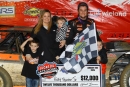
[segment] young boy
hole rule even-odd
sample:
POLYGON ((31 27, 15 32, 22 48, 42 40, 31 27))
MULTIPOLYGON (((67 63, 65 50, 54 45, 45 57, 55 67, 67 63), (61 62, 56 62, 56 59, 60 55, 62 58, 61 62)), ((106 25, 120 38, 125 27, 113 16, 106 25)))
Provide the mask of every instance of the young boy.
POLYGON ((22 43, 22 45, 20 47, 21 49, 24 53, 24 55, 27 55, 26 52, 27 47, 26 49, 25 46, 27 43, 28 41, 29 43, 29 48, 31 57, 28 59, 27 58, 26 56, 24 64, 21 75, 25 76, 26 78, 26 87, 38 87, 39 85, 39 77, 40 76, 36 75, 36 71, 38 63, 38 55, 39 57, 38 51, 39 43, 38 39, 34 38, 35 39, 30 38, 28 39, 22 43))
POLYGON ((90 64, 101 64, 102 68, 102 87, 106 87, 106 81, 105 76, 106 68, 106 64, 108 61, 107 56, 107 52, 105 48, 103 46, 102 41, 97 41, 98 53, 100 55, 95 58, 93 58, 87 63, 90 64))
POLYGON ((61 48, 60 48, 59 44, 60 46, 60 41, 65 40, 66 36, 66 32, 68 28, 67 26, 68 24, 67 25, 67 20, 63 17, 58 17, 56 22, 58 29, 57 27, 56 36, 56 42, 53 47, 53 49, 55 49, 56 62, 58 63, 62 63, 59 61, 59 57, 61 53, 65 50, 65 47, 61 48), (57 48, 59 49, 56 49, 57 48))
POLYGON ((105 77, 106 67, 106 63, 108 62, 106 50, 107 49, 103 48, 103 46, 102 41, 97 41, 98 51, 99 56, 95 59, 97 59, 97 64, 101 64, 102 68, 102 87, 106 87, 106 81, 105 77))

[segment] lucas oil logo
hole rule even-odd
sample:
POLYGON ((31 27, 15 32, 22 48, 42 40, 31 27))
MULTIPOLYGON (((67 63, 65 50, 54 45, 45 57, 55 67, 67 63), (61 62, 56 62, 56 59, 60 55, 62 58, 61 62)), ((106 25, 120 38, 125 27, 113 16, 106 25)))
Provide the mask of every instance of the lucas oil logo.
POLYGON ((13 6, 1 6, 0 9, 0 16, 14 16, 15 14, 15 7, 13 6))
POLYGON ((32 16, 37 16, 40 12, 40 10, 36 8, 28 8, 28 10, 27 8, 25 12, 24 10, 24 14, 32 16))
POLYGON ((48 61, 44 62, 43 64, 39 64, 36 71, 37 75, 38 75, 43 78, 50 79, 56 75, 58 71, 58 67, 57 67, 55 62, 46 62, 48 61))

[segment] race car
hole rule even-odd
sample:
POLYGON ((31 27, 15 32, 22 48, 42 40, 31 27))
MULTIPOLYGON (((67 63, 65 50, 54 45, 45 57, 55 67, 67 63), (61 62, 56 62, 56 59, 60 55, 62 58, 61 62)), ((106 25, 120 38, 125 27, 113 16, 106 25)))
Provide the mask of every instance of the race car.
POLYGON ((22 54, 22 50, 21 52, 20 46, 24 40, 26 40, 28 38, 29 34, 32 29, 30 26, 30 28, 22 27, 5 26, 4 26, 0 26, 0 31, 1 35, 0 36, 5 38, 2 39, 1 37, 0 46, 0 87, 12 87, 16 85, 18 86, 19 85, 25 85, 25 78, 21 76, 21 72, 24 61, 24 56, 22 54))
POLYGON ((109 84, 110 81, 111 87, 129 87, 130 83, 130 43, 129 43, 122 41, 111 41, 113 42, 106 43, 106 48, 108 51, 108 56, 109 54, 108 60, 109 60, 107 64, 107 68, 106 77, 109 84))
POLYGON ((130 85, 130 69, 129 71, 130 65, 129 66, 130 58, 130 31, 129 27, 130 23, 130 0, 0 0, 0 76, 0 87, 10 87, 13 85, 25 85, 25 79, 20 75, 23 64, 23 60, 22 53, 19 47, 19 46, 27 36, 27 32, 31 32, 30 31, 36 24, 38 20, 40 9, 48 9, 52 12, 52 16, 62 16, 69 20, 73 19, 73 18, 77 17, 77 9, 78 3, 82 1, 87 3, 89 7, 88 16, 93 19, 95 20, 97 30, 105 46, 108 51, 108 59, 106 76, 107 82, 110 86, 107 87, 113 87, 117 86, 124 87, 129 87, 130 85))

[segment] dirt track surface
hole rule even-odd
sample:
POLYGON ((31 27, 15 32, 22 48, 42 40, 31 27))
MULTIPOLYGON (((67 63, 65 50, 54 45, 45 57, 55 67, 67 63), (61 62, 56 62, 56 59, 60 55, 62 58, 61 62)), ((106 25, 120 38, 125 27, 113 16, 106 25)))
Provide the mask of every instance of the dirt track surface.
POLYGON ((13 80, 13 84, 14 86, 18 86, 25 85, 25 77, 21 76, 21 72, 22 70, 23 64, 22 64, 19 62, 3 62, 5 61, 1 62, 0 63, 4 69, 6 69, 11 76, 12 80, 13 80))
MULTIPOLYGON (((25 77, 21 76, 21 72, 22 70, 23 64, 22 64, 19 62, 12 62, 14 63, 10 62, 0 62, 1 65, 2 63, 4 69, 5 68, 9 73, 10 74, 13 81, 14 87, 25 87, 25 77)), ((111 84, 110 86, 109 81, 110 80, 106 79, 106 87, 111 87, 111 84)), ((107 66, 106 78, 108 78, 109 72, 109 68, 111 67, 107 66)), ((108 61, 107 65, 111 65, 113 60, 114 59, 109 59, 109 63, 108 61)))

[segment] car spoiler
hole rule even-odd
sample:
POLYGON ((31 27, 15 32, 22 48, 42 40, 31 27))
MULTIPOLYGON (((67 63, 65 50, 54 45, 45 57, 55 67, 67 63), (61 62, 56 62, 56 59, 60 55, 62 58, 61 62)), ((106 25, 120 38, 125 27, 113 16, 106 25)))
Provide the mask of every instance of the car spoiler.
POLYGON ((0 26, 0 32, 31 32, 33 28, 34 27, 29 27, 17 26, 0 26))

